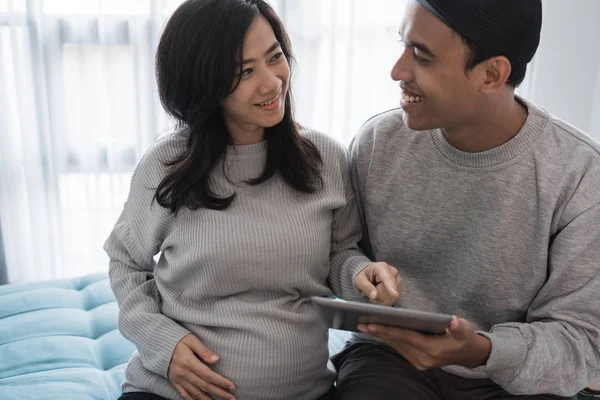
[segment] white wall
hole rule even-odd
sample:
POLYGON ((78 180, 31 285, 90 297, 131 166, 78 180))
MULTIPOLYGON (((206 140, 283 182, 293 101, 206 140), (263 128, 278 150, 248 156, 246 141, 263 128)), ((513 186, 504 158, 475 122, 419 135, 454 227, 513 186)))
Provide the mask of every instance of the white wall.
POLYGON ((545 0, 541 41, 539 49, 530 71, 532 82, 528 96, 532 100, 560 118, 576 126, 600 141, 600 0, 545 0))

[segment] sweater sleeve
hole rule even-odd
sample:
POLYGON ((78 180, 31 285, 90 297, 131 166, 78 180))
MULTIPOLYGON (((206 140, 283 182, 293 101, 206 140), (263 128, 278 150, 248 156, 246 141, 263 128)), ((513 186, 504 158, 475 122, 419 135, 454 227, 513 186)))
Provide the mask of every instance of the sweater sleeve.
POLYGON ((328 279, 330 287, 335 295, 346 300, 363 301, 367 298, 354 286, 354 279, 359 272, 372 262, 364 254, 358 246, 362 233, 356 200, 352 188, 349 171, 348 158, 345 150, 341 148, 337 159, 342 182, 346 205, 333 211, 331 246, 331 267, 328 279))
POLYGON ((371 260, 375 259, 371 245, 370 240, 368 227, 366 223, 366 219, 364 207, 365 202, 364 195, 364 191, 367 179, 369 161, 372 156, 373 146, 369 128, 364 127, 351 142, 349 146, 349 158, 351 182, 356 201, 363 234, 359 246, 371 260))
POLYGON ((168 379, 168 369, 175 346, 189 331, 161 313, 161 296, 153 274, 155 262, 153 257, 159 252, 172 218, 171 214, 153 201, 154 191, 162 175, 161 152, 154 147, 143 158, 133 175, 129 196, 120 217, 105 244, 104 248, 110 258, 109 269, 110 284, 119 305, 118 327, 121 333, 137 347, 144 367, 168 379))
POLYGON ((489 333, 481 332, 492 341, 491 355, 484 369, 487 375, 511 394, 547 393, 563 396, 571 396, 596 379, 600 370, 600 308, 598 298, 600 291, 600 231, 597 226, 600 219, 600 202, 574 218, 556 236, 549 247, 549 278, 531 304, 527 316, 527 323, 507 323, 493 326, 489 333))

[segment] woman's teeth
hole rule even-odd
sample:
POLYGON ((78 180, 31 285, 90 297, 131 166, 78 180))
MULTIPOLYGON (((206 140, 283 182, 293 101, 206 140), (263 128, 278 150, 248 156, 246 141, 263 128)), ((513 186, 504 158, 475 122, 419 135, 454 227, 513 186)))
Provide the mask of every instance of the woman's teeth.
POLYGON ((407 93, 406 92, 402 92, 402 99, 407 102, 412 103, 420 103, 423 99, 423 97, 421 96, 416 95, 407 93))
POLYGON ((257 105, 261 106, 264 106, 269 105, 275 102, 279 97, 279 95, 278 95, 272 99, 267 101, 267 102, 260 103, 257 105))

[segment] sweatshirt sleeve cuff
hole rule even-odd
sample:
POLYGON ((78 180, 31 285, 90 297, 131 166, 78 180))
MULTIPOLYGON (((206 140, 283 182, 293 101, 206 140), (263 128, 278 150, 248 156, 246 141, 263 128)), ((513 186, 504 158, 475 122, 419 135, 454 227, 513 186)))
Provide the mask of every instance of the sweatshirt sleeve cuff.
POLYGON ((528 350, 528 346, 523 336, 517 328, 511 327, 497 327, 490 332, 477 332, 477 333, 490 339, 492 345, 490 355, 484 369, 487 376, 496 381, 510 382, 515 378, 521 366, 524 361, 528 350))
POLYGON ((343 257, 338 258, 336 257, 332 258, 331 268, 328 279, 329 283, 334 295, 346 300, 363 301, 362 293, 355 287, 354 280, 356 275, 372 262, 359 251, 352 251, 353 255, 346 252, 343 257))
MULTIPOLYGON (((349 283, 348 287, 356 295, 354 300, 363 301, 368 300, 367 296, 362 293, 356 286, 354 282, 357 275, 370 264, 373 262, 365 257, 357 257, 352 267, 352 273, 350 274, 351 278, 351 282, 349 283)), ((347 298, 351 301, 353 299, 347 298)), ((350 292, 350 290, 347 291, 350 292)))

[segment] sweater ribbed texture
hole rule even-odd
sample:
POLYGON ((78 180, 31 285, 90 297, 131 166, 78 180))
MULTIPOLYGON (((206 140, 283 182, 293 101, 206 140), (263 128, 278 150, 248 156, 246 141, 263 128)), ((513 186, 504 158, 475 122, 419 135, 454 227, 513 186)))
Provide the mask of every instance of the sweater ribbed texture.
POLYGON ((228 146, 226 155, 213 170, 211 188, 220 196, 237 195, 231 206, 223 211, 183 208, 175 216, 153 201, 154 190, 165 175, 164 161, 171 159, 182 151, 185 141, 182 133, 171 134, 155 143, 142 159, 133 176, 129 196, 122 213, 104 247, 111 259, 109 271, 111 284, 120 306, 119 330, 138 347, 127 367, 123 390, 151 392, 170 399, 181 398, 167 379, 170 360, 177 342, 190 332, 221 357, 213 369, 235 383, 237 399, 316 399, 330 389, 336 375, 328 367, 327 331, 310 300, 310 296, 334 294, 349 299, 362 298, 352 283, 354 276, 370 262, 356 247, 361 235, 360 224, 350 182, 346 154, 343 147, 321 134, 306 130, 302 133, 317 145, 324 163, 322 170, 324 189, 316 194, 304 194, 293 189, 278 175, 257 186, 245 185, 244 180, 257 177, 262 172, 267 154, 266 142, 242 146, 228 146), (153 256, 160 252, 160 259, 155 265, 153 256))

